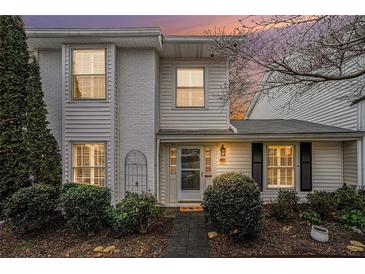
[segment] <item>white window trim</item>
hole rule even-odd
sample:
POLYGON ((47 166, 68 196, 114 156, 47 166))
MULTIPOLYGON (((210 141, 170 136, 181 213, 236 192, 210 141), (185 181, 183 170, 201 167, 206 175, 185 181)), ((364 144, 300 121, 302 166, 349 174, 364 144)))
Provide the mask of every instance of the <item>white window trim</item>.
POLYGON ((74 152, 73 147, 74 145, 83 144, 100 144, 104 145, 104 161, 105 165, 104 168, 105 170, 104 175, 105 173, 104 183, 103 187, 107 187, 109 186, 108 181, 108 164, 107 160, 108 158, 107 154, 108 148, 108 142, 106 141, 70 141, 69 144, 69 149, 70 153, 69 154, 70 158, 69 159, 69 174, 70 182, 73 183, 77 183, 74 179, 73 164, 73 160, 74 152))
POLYGON ((208 65, 204 64, 184 63, 180 63, 182 64, 177 64, 173 66, 173 101, 172 99, 173 105, 171 109, 184 111, 185 110, 193 110, 200 111, 204 110, 209 109, 209 96, 208 75, 209 77, 208 65), (177 69, 179 68, 203 68, 204 70, 204 107, 177 107, 176 100, 177 100, 176 96, 177 90, 177 69))
POLYGON ((109 103, 110 99, 108 89, 108 83, 110 75, 109 68, 109 62, 108 58, 109 52, 108 46, 105 44, 93 44, 91 45, 87 44, 82 45, 68 45, 68 63, 66 66, 66 71, 68 71, 68 102, 71 103, 76 103, 76 104, 92 102, 109 103), (73 55, 73 49, 78 50, 104 49, 105 51, 105 97, 103 98, 74 98, 73 93, 73 55))
POLYGON ((263 143, 263 191, 270 192, 277 192, 280 190, 299 190, 300 188, 300 143, 298 142, 292 142, 288 141, 290 142, 271 142, 263 143), (268 184, 267 172, 268 164, 267 150, 269 145, 292 145, 294 148, 294 186, 292 187, 269 187, 268 184))

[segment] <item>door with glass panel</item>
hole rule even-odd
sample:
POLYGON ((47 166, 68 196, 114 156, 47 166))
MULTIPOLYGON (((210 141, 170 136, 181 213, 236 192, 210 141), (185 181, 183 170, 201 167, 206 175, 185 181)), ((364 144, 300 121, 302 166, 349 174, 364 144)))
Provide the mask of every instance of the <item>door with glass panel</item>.
POLYGON ((204 173, 202 168, 203 166, 204 152, 203 147, 197 146, 190 146, 188 147, 182 147, 178 149, 178 177, 179 201, 201 201, 203 192, 205 188, 204 181, 204 173))

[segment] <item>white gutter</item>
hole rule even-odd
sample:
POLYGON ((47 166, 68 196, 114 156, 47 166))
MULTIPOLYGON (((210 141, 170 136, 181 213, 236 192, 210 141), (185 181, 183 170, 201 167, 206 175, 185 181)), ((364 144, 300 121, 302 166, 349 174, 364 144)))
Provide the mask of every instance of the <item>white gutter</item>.
POLYGON ((94 36, 103 37, 116 37, 114 36, 123 37, 133 37, 156 36, 160 36, 161 34, 160 28, 153 27, 153 28, 98 28, 26 28, 26 33, 28 37, 33 38, 49 38, 72 37, 89 36, 96 37, 94 36))

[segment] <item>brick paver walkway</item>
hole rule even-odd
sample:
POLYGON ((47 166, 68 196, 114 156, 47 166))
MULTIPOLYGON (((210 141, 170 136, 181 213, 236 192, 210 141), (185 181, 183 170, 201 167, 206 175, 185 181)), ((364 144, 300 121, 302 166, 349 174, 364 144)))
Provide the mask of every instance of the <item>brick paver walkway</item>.
POLYGON ((192 212, 184 213, 179 212, 176 217, 171 235, 169 239, 167 247, 163 253, 162 257, 169 258, 191 258, 198 257, 202 258, 209 257, 209 250, 207 234, 207 229, 204 220, 203 213, 192 212))

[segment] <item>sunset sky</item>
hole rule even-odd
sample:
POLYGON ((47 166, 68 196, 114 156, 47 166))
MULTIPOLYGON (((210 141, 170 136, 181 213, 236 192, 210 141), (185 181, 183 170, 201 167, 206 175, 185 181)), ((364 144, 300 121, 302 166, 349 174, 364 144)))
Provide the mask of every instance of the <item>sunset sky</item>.
POLYGON ((210 15, 196 16, 165 16, 136 16, 132 15, 126 16, 110 16, 23 16, 23 19, 27 27, 42 28, 49 28, 88 27, 97 27, 101 28, 105 27, 160 27, 163 34, 178 35, 201 35, 207 30, 214 30, 215 27, 220 28, 225 27, 225 31, 229 32, 239 25, 238 20, 243 18, 245 16, 214 16, 210 15))

